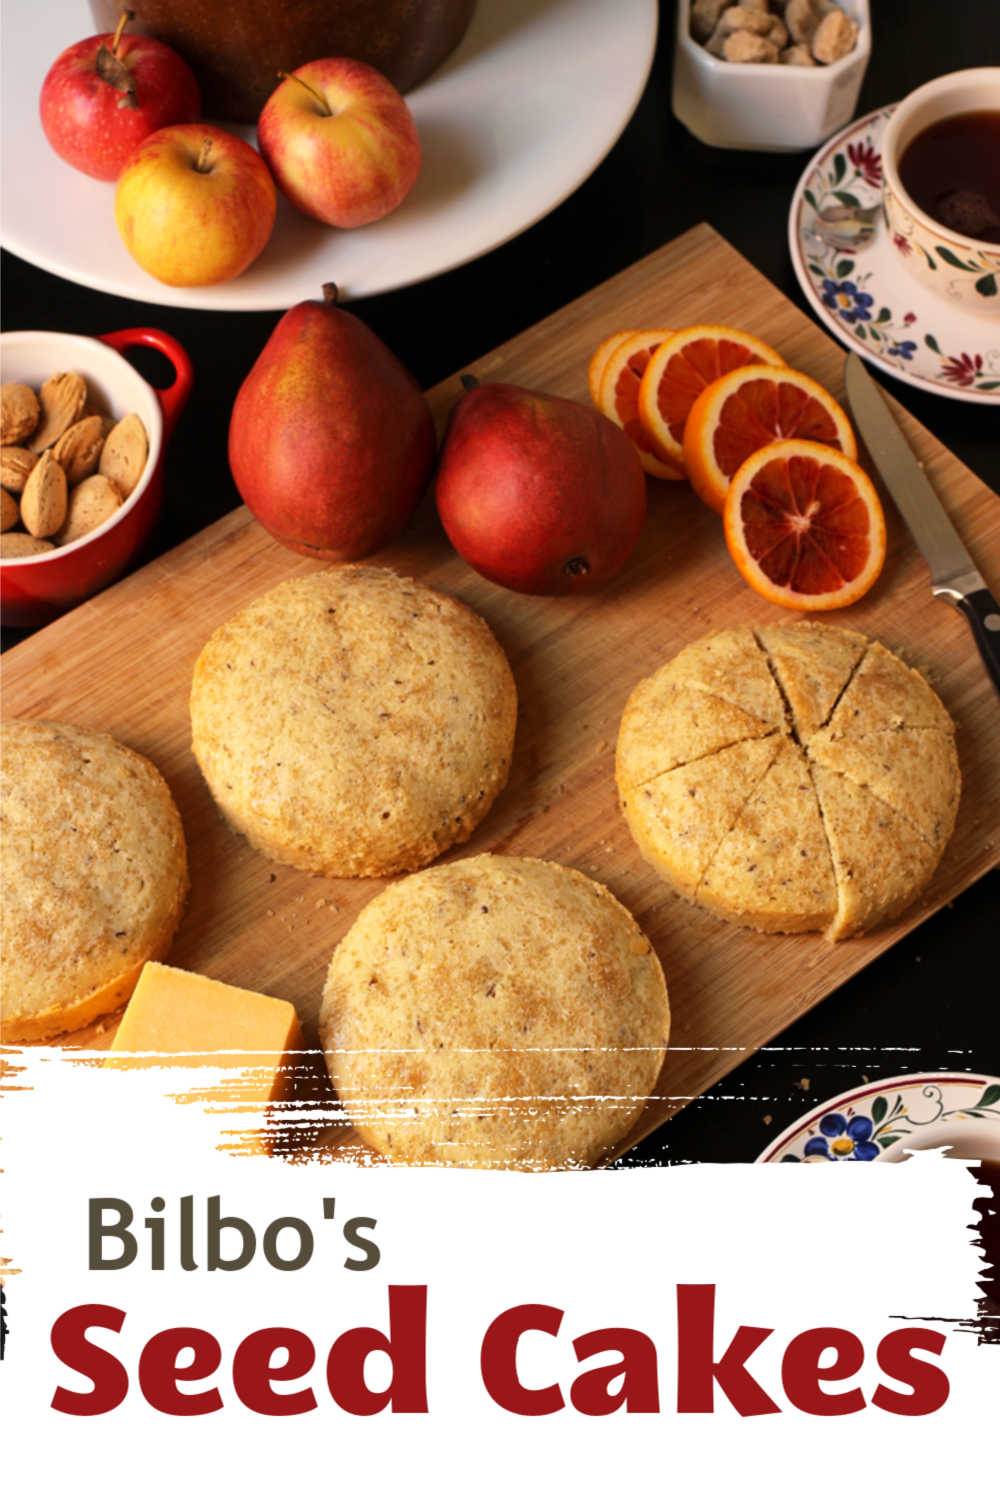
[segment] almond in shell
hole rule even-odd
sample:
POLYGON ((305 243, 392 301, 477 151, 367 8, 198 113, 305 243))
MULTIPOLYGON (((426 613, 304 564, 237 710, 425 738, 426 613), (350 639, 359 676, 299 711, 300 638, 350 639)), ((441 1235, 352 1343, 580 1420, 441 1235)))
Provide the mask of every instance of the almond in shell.
POLYGON ((17 524, 20 518, 19 506, 16 497, 5 488, 0 487, 0 531, 7 532, 17 524))
POLYGON ((27 531, 35 538, 49 537, 59 530, 67 516, 67 486, 65 472, 49 452, 45 452, 29 474, 21 500, 21 517, 27 531))
POLYGON ((137 413, 130 413, 118 422, 106 438, 98 466, 100 474, 113 481, 124 498, 128 497, 139 481, 145 467, 148 455, 148 440, 144 426, 137 413))
POLYGON ((113 516, 122 503, 122 495, 113 482, 100 474, 95 474, 85 479, 70 492, 65 522, 53 540, 60 546, 78 540, 113 516))
POLYGON ((10 531, 0 535, 0 559, 25 557, 53 551, 53 542, 32 536, 25 532, 10 531))
POLYGON ((38 456, 29 449, 21 446, 11 445, 0 448, 0 484, 13 493, 18 494, 22 492, 28 477, 38 460, 38 456))
POLYGON ((105 437, 104 419, 97 414, 80 419, 68 428, 51 448, 52 455, 65 471, 68 485, 74 487, 96 471, 105 437))
POLYGON ((84 379, 76 372, 62 372, 50 376, 40 387, 41 422, 31 439, 30 446, 36 453, 40 453, 57 441, 69 427, 79 420, 87 401, 87 388, 84 379))
POLYGON ((15 444, 30 436, 38 424, 40 413, 39 400, 32 388, 20 382, 5 382, 0 389, 0 428, 4 444, 15 444))

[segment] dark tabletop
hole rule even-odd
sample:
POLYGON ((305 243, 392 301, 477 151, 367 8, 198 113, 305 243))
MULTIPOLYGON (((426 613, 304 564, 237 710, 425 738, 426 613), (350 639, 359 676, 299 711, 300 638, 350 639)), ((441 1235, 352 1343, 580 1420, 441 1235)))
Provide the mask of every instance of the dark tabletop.
MULTIPOLYGON (((785 155, 722 151, 700 145, 673 117, 669 106, 675 6, 661 0, 661 33, 651 77, 633 119, 607 158, 582 187, 539 224, 478 261, 418 286, 352 304, 427 388, 703 219, 708 221, 795 302, 808 311, 792 271, 784 236, 789 200, 810 153, 785 155)), ((980 1070, 1000 1074, 1000 990, 991 958, 1000 908, 1000 871, 994 870, 947 909, 937 914, 656 1133, 628 1160, 752 1160, 785 1125, 814 1104, 863 1080, 911 1072, 980 1070)), ((167 474, 171 502, 148 554, 164 551, 238 504, 221 438, 237 388, 272 329, 276 315, 160 308, 90 291, 3 254, 4 327, 53 328, 86 334, 143 323, 157 324, 177 336, 193 356, 197 390, 171 444, 167 474)), ((857 113, 892 102, 938 73, 1000 62, 1000 9, 979 0, 872 0, 874 43, 857 113)), ((992 488, 1000 491, 1000 421, 995 410, 918 391, 880 375, 893 394, 992 488)), ((142 371, 157 381, 156 355, 142 371)), ((5 646, 24 634, 7 631, 5 646)))

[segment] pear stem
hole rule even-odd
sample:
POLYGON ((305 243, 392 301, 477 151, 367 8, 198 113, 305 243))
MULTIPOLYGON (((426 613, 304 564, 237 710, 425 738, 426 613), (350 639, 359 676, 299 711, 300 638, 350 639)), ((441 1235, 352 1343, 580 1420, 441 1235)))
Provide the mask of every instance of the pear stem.
POLYGON ((318 104, 323 115, 330 116, 332 112, 322 94, 313 86, 304 79, 297 75, 289 72, 279 71, 278 77, 300 84, 309 93, 318 104))
POLYGON ((460 382, 467 393, 476 389, 480 386, 480 382, 477 377, 469 373, 463 373, 460 377, 460 382))
POLYGON ((113 37, 111 51, 116 58, 118 54, 118 48, 125 26, 134 18, 135 12, 127 8, 123 12, 113 37))

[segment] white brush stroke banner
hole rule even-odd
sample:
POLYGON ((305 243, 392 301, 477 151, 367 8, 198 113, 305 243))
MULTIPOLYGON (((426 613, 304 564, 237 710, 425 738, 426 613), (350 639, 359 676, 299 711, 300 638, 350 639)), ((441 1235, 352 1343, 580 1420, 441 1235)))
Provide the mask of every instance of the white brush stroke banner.
MULTIPOLYGON (((123 1486, 146 1497, 235 1493, 249 1500, 281 1493, 433 1494, 444 1497, 662 1492, 697 1486, 700 1495, 841 1496, 847 1491, 898 1493, 907 1482, 927 1493, 982 1492, 1000 1399, 1000 1351, 946 1320, 974 1317, 979 1253, 973 1242, 975 1183, 960 1164, 929 1153, 899 1168, 704 1166, 557 1174, 372 1168, 232 1155, 220 1149, 220 1120, 171 1096, 206 1082, 205 1072, 101 1072, 51 1048, 18 1056, 24 1067, 3 1097, 2 1253, 21 1269, 6 1280, 8 1336, 1 1371, 4 1495, 105 1497, 123 1486), (388 1410, 362 1417, 341 1409, 325 1387, 325 1362, 334 1339, 360 1325, 388 1331, 388 1287, 427 1287, 426 1414, 388 1410), (745 1366, 780 1408, 771 1416, 741 1417, 716 1384, 712 1413, 677 1412, 677 1285, 714 1286, 716 1358, 742 1323, 774 1330, 745 1366), (595 1329, 639 1329, 654 1345, 660 1411, 592 1416, 573 1409, 572 1382, 609 1356, 577 1359, 572 1340, 595 1329), (316 1408, 296 1416, 264 1416, 246 1408, 233 1385, 233 1353, 254 1329, 300 1329, 316 1347, 315 1369, 281 1389, 313 1387, 316 1408), (49 1335, 62 1313, 88 1303, 123 1311, 122 1329, 91 1335, 128 1373, 128 1395, 104 1416, 68 1415, 51 1408, 56 1387, 85 1392, 90 1383, 55 1357, 49 1335), (786 1399, 781 1356, 792 1339, 815 1326, 848 1329, 865 1347, 861 1373, 826 1390, 861 1389, 865 1408, 843 1417, 809 1416, 786 1399), (169 1416, 146 1401, 137 1375, 147 1340, 174 1325, 209 1330, 221 1347, 220 1369, 184 1392, 218 1389, 222 1409, 196 1417, 169 1416), (949 1396, 934 1414, 912 1419, 872 1407, 878 1343, 890 1332, 918 1325, 946 1335, 940 1356, 922 1355, 946 1373, 949 1396), (566 1405, 549 1415, 522 1417, 502 1408, 486 1388, 480 1364, 484 1334, 500 1313, 524 1303, 563 1311, 559 1333, 529 1332, 520 1343, 515 1373, 526 1388, 558 1386, 566 1405), (311 1226, 314 1253, 299 1271, 277 1270, 258 1253, 243 1270, 205 1270, 206 1201, 215 1194, 223 1214, 245 1218, 259 1243, 273 1220, 297 1218, 311 1226), (137 1258, 126 1270, 88 1269, 88 1203, 93 1198, 125 1199, 134 1209, 137 1258), (361 1236, 379 1247, 378 1265, 363 1271, 344 1268, 360 1254, 343 1232, 350 1219, 375 1220, 361 1236), (180 1268, 180 1199, 192 1197, 195 1269, 180 1268), (163 1223, 165 1269, 153 1271, 147 1217, 163 1223)), ((299 1238, 288 1226, 270 1240, 279 1258, 293 1258, 299 1238)), ((386 1381, 388 1361, 376 1353, 364 1368, 373 1388, 386 1381)), ((241 1237, 227 1230, 222 1254, 235 1255, 241 1237)))

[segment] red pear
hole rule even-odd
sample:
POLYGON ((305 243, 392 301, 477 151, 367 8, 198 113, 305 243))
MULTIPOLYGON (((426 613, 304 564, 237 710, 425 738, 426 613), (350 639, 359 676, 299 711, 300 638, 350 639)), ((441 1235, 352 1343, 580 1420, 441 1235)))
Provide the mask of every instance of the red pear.
POLYGON ((526 594, 562 594, 588 591, 599 587, 619 571, 637 544, 646 512, 645 478, 634 447, 623 431, 596 410, 577 402, 504 384, 488 384, 470 389, 453 410, 445 439, 436 482, 437 507, 446 532, 461 557, 489 580, 526 594))
POLYGON ((358 318, 336 305, 336 287, 324 287, 324 300, 299 303, 282 317, 237 394, 229 429, 229 463, 235 483, 248 508, 276 539, 300 553, 337 561, 358 559, 397 537, 428 484, 434 459, 435 435, 430 409, 419 385, 381 340, 358 318))

